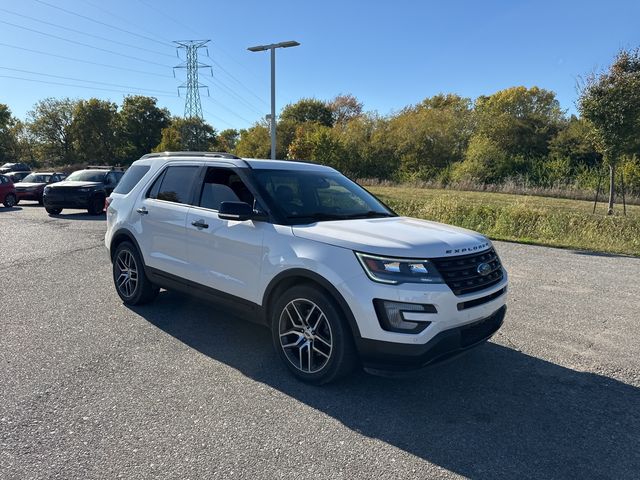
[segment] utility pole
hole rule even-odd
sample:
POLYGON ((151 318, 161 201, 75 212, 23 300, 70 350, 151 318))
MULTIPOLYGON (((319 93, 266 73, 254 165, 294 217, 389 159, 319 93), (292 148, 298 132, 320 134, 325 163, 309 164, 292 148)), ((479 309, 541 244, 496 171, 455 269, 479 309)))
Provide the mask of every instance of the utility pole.
POLYGON ((186 61, 179 65, 174 67, 174 78, 176 68, 187 70, 187 81, 178 87, 178 94, 180 97, 180 89, 186 89, 185 109, 184 114, 185 118, 195 117, 203 119, 202 109, 200 95, 200 88, 207 88, 207 94, 209 94, 208 86, 199 83, 198 77, 199 69, 204 68, 209 68, 213 77, 213 73, 211 65, 205 64, 198 61, 198 50, 204 48, 208 50, 206 45, 210 40, 189 40, 185 41, 174 41, 178 58, 180 58, 179 51, 183 48, 186 52, 186 61))
POLYGON ((254 46, 248 48, 249 51, 256 52, 270 50, 271 78, 271 112, 269 117, 271 134, 271 159, 275 161, 276 155, 276 126, 277 126, 275 110, 276 110, 275 103, 275 50, 278 48, 288 48, 298 46, 301 44, 296 41, 287 41, 274 44, 254 46))

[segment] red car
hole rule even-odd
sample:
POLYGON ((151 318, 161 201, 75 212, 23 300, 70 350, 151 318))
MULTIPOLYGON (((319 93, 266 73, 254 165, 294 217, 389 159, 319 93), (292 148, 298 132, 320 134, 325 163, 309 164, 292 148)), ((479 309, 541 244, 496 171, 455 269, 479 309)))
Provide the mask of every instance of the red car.
POLYGON ((10 208, 16 205, 17 201, 16 193, 14 185, 10 178, 9 178, 4 175, 0 175, 0 202, 4 204, 5 207, 10 208))
POLYGON ((32 200, 37 201, 42 205, 43 192, 45 187, 49 184, 62 181, 65 177, 64 173, 54 172, 32 172, 21 181, 15 185, 18 202, 22 200, 32 200))

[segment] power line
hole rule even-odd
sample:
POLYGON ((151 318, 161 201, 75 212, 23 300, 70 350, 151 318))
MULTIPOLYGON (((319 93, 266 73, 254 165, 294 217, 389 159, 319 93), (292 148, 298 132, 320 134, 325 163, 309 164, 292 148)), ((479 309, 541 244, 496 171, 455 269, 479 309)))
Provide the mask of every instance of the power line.
POLYGON ((223 67, 217 61, 210 57, 209 57, 214 64, 221 70, 242 87, 249 93, 252 95, 265 105, 269 106, 267 102, 266 102, 260 97, 256 94, 248 87, 223 67))
POLYGON ((0 46, 4 46, 6 47, 43 55, 67 60, 82 63, 99 66, 141 74, 150 75, 156 77, 169 78, 173 78, 172 76, 159 74, 125 67, 86 60, 52 53, 43 51, 0 42, 0 46))
POLYGON ((57 9, 71 15, 73 15, 107 27, 132 35, 137 37, 158 43, 164 46, 170 45, 169 42, 160 41, 122 28, 97 20, 88 16, 77 13, 49 3, 42 0, 34 0, 39 3, 47 6, 51 8, 57 9))
POLYGON ((169 68, 168 66, 160 63, 125 54, 111 50, 98 47, 86 43, 73 40, 63 37, 57 35, 51 34, 27 27, 0 20, 1 23, 36 33, 53 38, 65 41, 70 43, 75 44, 105 52, 127 58, 132 59, 153 65, 165 68, 169 68))
POLYGON ((13 71, 18 72, 55 78, 66 80, 69 80, 87 83, 103 85, 128 89, 141 91, 144 92, 164 94, 174 96, 171 91, 166 91, 162 90, 141 88, 124 85, 98 81, 80 79, 76 78, 43 73, 26 70, 7 67, 0 66, 0 69, 13 71))
MULTIPOLYGON (((175 24, 187 29, 192 33, 200 37, 203 36, 189 25, 185 24, 181 22, 172 15, 168 14, 159 8, 149 3, 144 0, 138 0, 138 2, 154 11, 159 15, 168 19, 175 23, 175 24)), ((247 72, 257 79, 258 77, 250 70, 245 66, 236 60, 231 54, 221 47, 217 46, 216 48, 234 63, 240 66, 247 72)), ((255 96, 261 101, 264 101, 259 97, 252 93, 255 96)), ((268 105, 265 101, 264 104, 268 106, 268 105)), ((212 59, 214 62, 216 61, 212 59)))
POLYGON ((216 100, 211 97, 204 97, 214 103, 219 107, 223 109, 245 122, 249 124, 252 124, 253 122, 243 117, 220 102, 216 100))
POLYGON ((231 89, 227 86, 218 78, 213 77, 210 79, 204 76, 203 80, 208 83, 212 86, 220 88, 224 91, 229 95, 235 97, 236 100, 242 103, 253 112, 261 116, 263 115, 263 112, 254 105, 250 103, 246 100, 237 94, 231 89))
POLYGON ((87 0, 80 0, 84 3, 104 13, 125 23, 125 24, 133 26, 137 31, 141 31, 146 33, 157 39, 155 41, 162 44, 166 46, 173 46, 167 40, 157 35, 153 32, 148 30, 141 27, 139 22, 135 23, 106 9, 87 0))
POLYGON ((24 18, 47 25, 72 32, 120 45, 131 48, 133 48, 158 55, 173 57, 173 56, 165 52, 160 52, 136 45, 111 39, 109 38, 78 30, 65 26, 43 20, 30 16, 11 11, 0 7, 0 11, 3 11, 12 15, 24 18))
MULTIPOLYGON (((160 15, 172 21, 176 24, 201 37, 200 33, 190 26, 181 22, 173 16, 168 14, 159 8, 151 4, 144 0, 138 0, 138 2, 154 11, 160 15)), ((237 83, 266 106, 269 106, 267 102, 248 87, 216 61, 213 58, 209 57, 212 61, 215 64, 225 73, 237 83)), ((218 46, 215 47, 217 48, 233 61, 237 64, 249 71, 246 67, 233 59, 225 50, 218 46)))
MULTIPOLYGON (((124 94, 131 94, 135 92, 118 90, 98 87, 81 85, 74 85, 66 83, 41 80, 32 79, 21 77, 6 75, 0 75, 0 78, 6 78, 18 80, 38 83, 71 87, 76 88, 82 88, 94 90, 99 90, 103 91, 114 92, 124 94)), ((161 94, 157 96, 175 97, 175 95, 163 95, 161 94)))
POLYGON ((207 114, 209 116, 216 119, 220 122, 232 128, 233 128, 233 125, 229 123, 225 120, 210 112, 205 109, 203 109, 203 112, 207 114))

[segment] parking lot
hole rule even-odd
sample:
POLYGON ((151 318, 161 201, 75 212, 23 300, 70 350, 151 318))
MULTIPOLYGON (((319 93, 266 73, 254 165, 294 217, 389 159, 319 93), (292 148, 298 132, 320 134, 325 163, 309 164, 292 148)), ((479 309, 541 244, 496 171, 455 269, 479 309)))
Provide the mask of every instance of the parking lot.
POLYGON ((162 291, 156 303, 133 309, 123 306, 112 286, 110 264, 103 245, 104 219, 68 209, 54 219, 35 203, 23 202, 16 209, 0 209, 0 478, 13 479, 42 478, 349 478, 639 478, 640 466, 640 259, 495 242, 511 279, 509 309, 504 327, 488 344, 455 361, 433 368, 421 377, 399 380, 380 378, 360 373, 328 387, 310 387, 293 379, 275 355, 267 330, 180 294, 162 291))

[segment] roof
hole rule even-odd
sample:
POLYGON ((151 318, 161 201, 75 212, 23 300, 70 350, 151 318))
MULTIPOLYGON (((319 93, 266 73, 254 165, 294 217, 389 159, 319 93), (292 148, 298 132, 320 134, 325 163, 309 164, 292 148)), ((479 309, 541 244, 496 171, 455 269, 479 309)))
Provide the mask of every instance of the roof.
POLYGON ((140 160, 147 160, 162 159, 174 161, 215 160, 220 160, 238 167, 248 167, 254 169, 268 169, 305 171, 335 171, 330 167, 317 164, 303 162, 295 160, 275 160, 265 159, 243 158, 224 152, 160 152, 144 155, 140 160))

